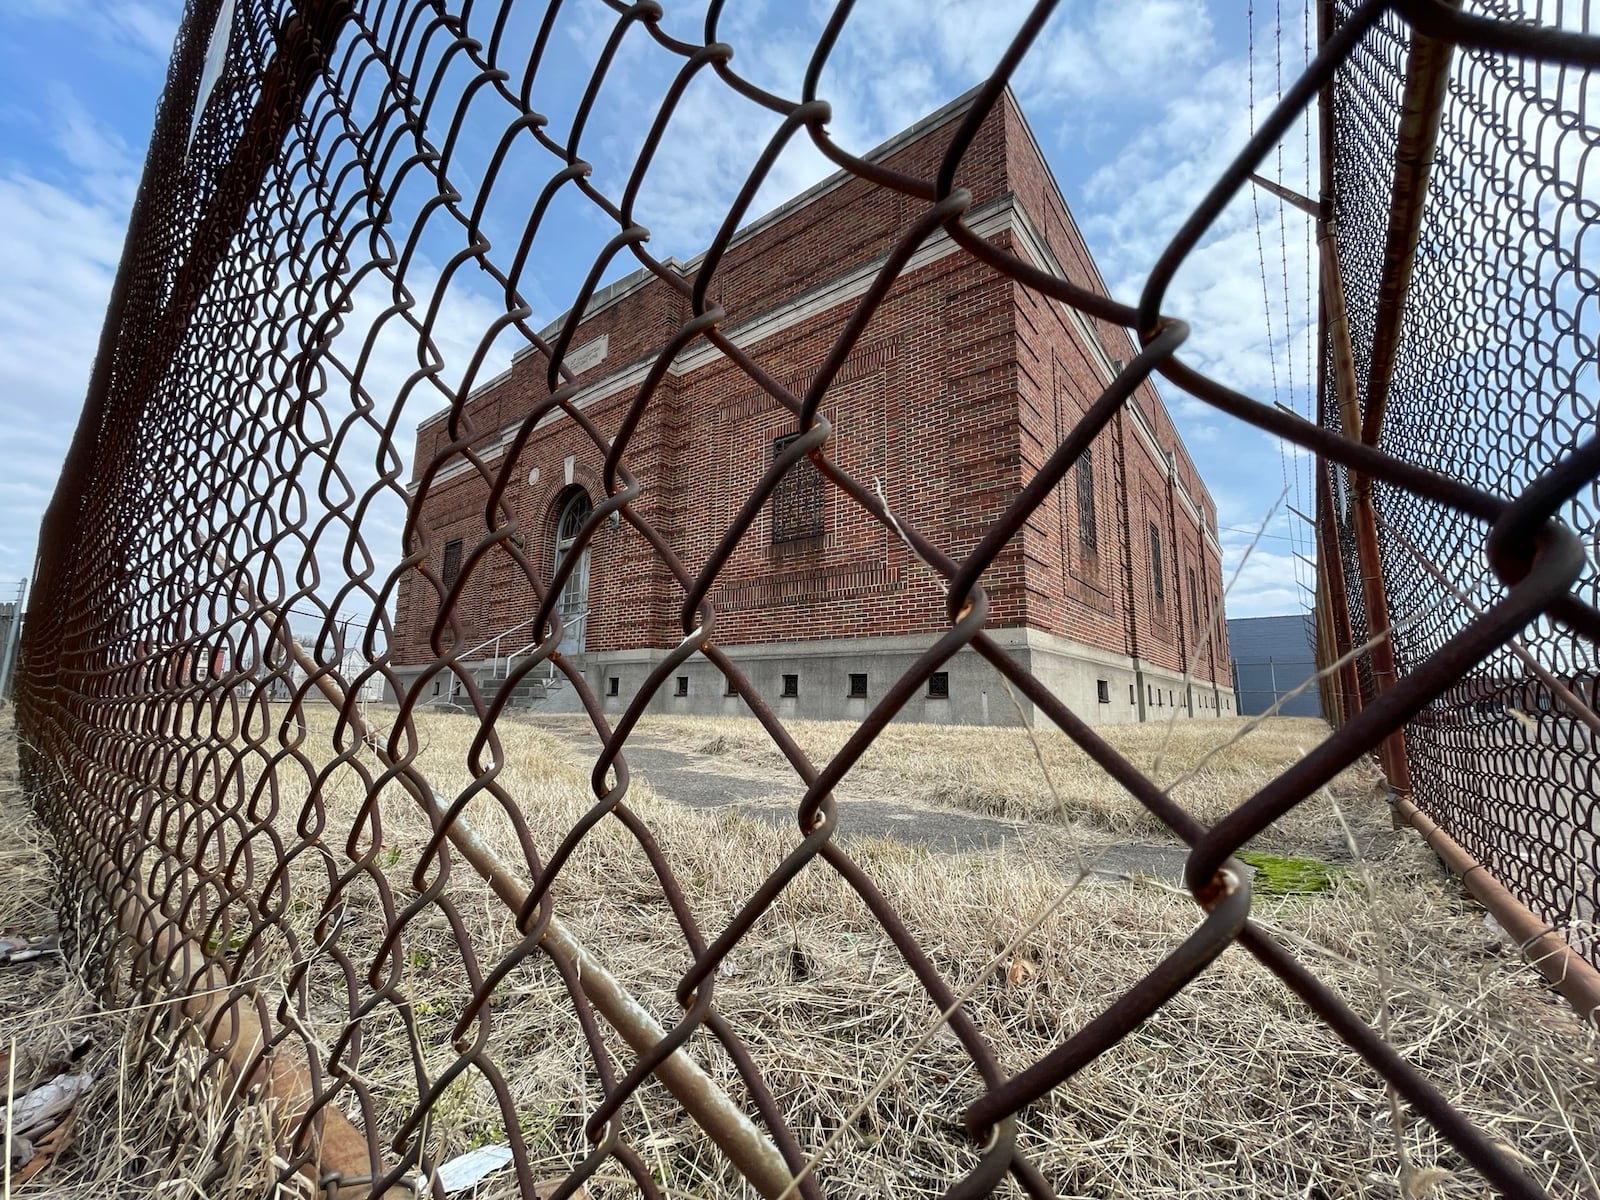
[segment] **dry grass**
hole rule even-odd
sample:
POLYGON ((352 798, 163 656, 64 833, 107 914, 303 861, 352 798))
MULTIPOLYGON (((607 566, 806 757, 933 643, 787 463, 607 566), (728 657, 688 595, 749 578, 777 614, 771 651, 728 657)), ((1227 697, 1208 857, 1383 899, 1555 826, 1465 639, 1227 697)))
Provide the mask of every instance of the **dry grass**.
MULTIPOLYGON (((1143 838, 1165 834, 1164 826, 1065 735, 1052 729, 1031 736, 1021 728, 944 727, 893 723, 848 774, 840 790, 904 797, 1014 819, 1047 822, 1065 821, 1118 836, 1143 838), (1041 779, 1035 745, 1043 755, 1054 790, 1041 779)), ((1171 795, 1193 814, 1209 824, 1243 801, 1328 736, 1328 726, 1318 718, 1275 718, 1236 741, 1247 719, 1220 719, 1110 726, 1099 731, 1113 748, 1164 787, 1179 781, 1171 795)), ((1377 809, 1370 802, 1380 777, 1365 763, 1342 773, 1324 795, 1299 807, 1261 837, 1261 849, 1341 855, 1344 845, 1330 798, 1368 828, 1377 809)), ((642 729, 690 751, 777 768, 786 764, 754 719, 652 717, 642 729)), ((854 727, 840 722, 798 721, 786 725, 813 762, 823 763, 841 748, 854 727)))
MULTIPOLYGON (((70 1058, 73 1072, 90 1072, 96 1081, 77 1108, 72 1147, 33 1181, 14 1189, 20 1195, 48 1196, 53 1200, 101 1200, 105 1197, 206 1197, 231 1191, 258 1195, 270 1149, 262 1112, 246 1106, 232 1120, 236 1136, 224 1138, 225 1114, 195 1039, 168 1029, 164 1004, 121 1007, 116 980, 99 990, 71 958, 59 955, 0 970, 0 1051, 15 1050, 18 1090, 39 1072, 70 1058)), ((17 775, 17 741, 9 708, 0 714, 0 824, 7 833, 0 846, 0 929, 38 934, 56 930, 55 851, 25 806, 17 775)))
MULTIPOLYGON (((1024 1115, 1021 1142, 1064 1196, 1397 1196, 1431 1177, 1403 1171, 1383 1084, 1245 953, 1233 950, 1148 1024, 1024 1115)), ((1558 1196, 1600 1195, 1592 1132, 1600 1126, 1595 1040, 1488 931, 1412 840, 1391 840, 1370 865, 1374 886, 1346 871, 1320 896, 1258 900, 1256 911, 1367 1018, 1387 1008, 1395 1042, 1454 1102, 1529 1161, 1533 1174, 1558 1196)), ((862 902, 824 865, 807 867, 730 958, 716 985, 719 1007, 750 1048, 808 1152, 847 1125, 819 1172, 830 1196, 935 1196, 976 1161, 958 1116, 979 1089, 974 1073, 948 1033, 921 1040, 934 1009, 862 902), (889 1064, 909 1052, 909 1064, 856 1119, 850 1115, 889 1064)), ((860 841, 852 849, 947 979, 974 992, 968 1009, 1007 1070, 1021 1069, 1110 1002, 1194 927, 1199 913, 1188 898, 1154 885, 1078 887, 1017 953, 1030 969, 983 974, 997 952, 1073 884, 1029 853, 937 856, 890 841, 860 841)), ((434 1104, 428 1145, 440 1160, 520 1128, 540 1180, 565 1175, 587 1149, 581 1129, 599 1094, 571 1002, 550 963, 536 954, 504 980, 483 1038, 511 1099, 503 1113, 486 1076, 470 1068, 434 1104)), ((418 906, 397 953, 404 1008, 382 1002, 365 1018, 358 1070, 388 1137, 416 1105, 417 1062, 431 1079, 457 1061, 451 1030, 468 996, 468 961, 495 963, 518 939, 497 902, 457 860, 436 904, 418 906)), ((571 930, 667 1025, 676 1011, 671 989, 691 960, 644 855, 618 821, 606 819, 582 843, 555 885, 558 911, 571 930)), ((634 785, 628 801, 650 827, 709 939, 793 845, 793 834, 731 812, 687 812, 634 785)), ((592 803, 587 779, 561 742, 531 725, 506 723, 499 777, 546 853, 592 803)), ((624 1131, 672 1195, 747 1195, 715 1150, 654 1083, 623 1114, 624 1131)), ((307 954, 365 785, 355 763, 376 769, 367 752, 328 771, 319 788, 326 851, 293 859, 287 925, 307 954)), ((427 820, 393 785, 382 792, 378 863, 400 906, 412 898, 410 871, 430 836, 427 820)), ((421 724, 420 768, 447 800, 465 786, 474 719, 434 714, 421 724)), ((1430 1195, 1466 1198, 1488 1191, 1424 1123, 1407 1120, 1398 1137, 1415 1171, 1442 1170, 1430 1195)), ((329 1047, 347 1022, 346 978, 327 951, 311 955, 305 1033, 329 1047)), ((364 968, 385 932, 376 880, 347 886, 334 947, 364 968)), ((974 733, 893 730, 881 753, 916 760, 951 737, 948 763, 978 749, 974 733)), ((469 801, 466 815, 509 861, 522 861, 511 822, 490 794, 469 801)), ((313 711, 301 747, 311 771, 333 762, 331 714, 313 711)), ((1022 779, 1032 759, 1011 764, 1020 743, 985 731, 995 775, 1022 779)), ((696 1035, 690 1050, 737 1096, 733 1067, 707 1035, 696 1035)), ((1285 751, 1233 749, 1238 791, 1285 751)), ((278 827, 286 833, 311 811, 285 770, 278 827)), ((251 969, 269 976, 294 953, 286 941, 252 951, 251 969)), ((203 1195, 252 1195, 249 1172, 237 1167, 203 1195)), ((609 1166, 589 1188, 597 1198, 634 1194, 609 1166)), ((1057 779, 1064 798, 1094 793, 1064 769, 1057 779)), ((1134 819, 1124 800, 1105 804, 1103 820, 1134 819)), ((479 1194, 513 1196, 509 1176, 497 1176, 479 1194)), ((929 765, 909 790, 955 768, 929 765)), ((620 1071, 633 1057, 613 1036, 620 1071)), ((801 727, 806 740, 843 734, 801 727)))

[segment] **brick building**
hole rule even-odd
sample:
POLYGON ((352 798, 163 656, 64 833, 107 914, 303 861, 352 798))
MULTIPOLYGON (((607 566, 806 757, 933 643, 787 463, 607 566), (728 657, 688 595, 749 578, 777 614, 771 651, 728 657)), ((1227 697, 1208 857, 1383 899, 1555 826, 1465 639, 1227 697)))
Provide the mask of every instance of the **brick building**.
MULTIPOLYGON (((890 292, 822 403, 834 430, 826 452, 859 479, 881 480, 891 506, 955 557, 970 550, 1134 350, 1126 334, 1019 286, 965 252, 941 230, 921 246, 890 292)), ((1213 504, 1153 387, 1143 386, 985 576, 992 634, 1078 712, 1099 723, 1232 713, 1231 676, 1221 606, 1221 562, 1213 504)), ((712 590, 716 639, 783 715, 859 717, 946 625, 942 594, 908 550, 803 461, 788 474, 712 590)), ((915 202, 840 172, 742 229, 715 274, 726 334, 778 381, 801 393, 915 208, 915 202)), ((627 460, 643 491, 635 504, 691 570, 703 563, 795 423, 703 338, 676 357, 629 445, 627 460)), ((601 453, 569 416, 544 417, 509 466, 502 459, 521 420, 547 392, 544 360, 527 351, 467 400, 479 458, 511 479, 504 501, 515 511, 522 552, 548 578, 604 490, 601 453)), ((629 524, 605 521, 559 602, 567 631, 563 644, 606 707, 619 710, 680 637, 681 591, 629 524)), ((956 180, 975 197, 966 221, 977 234, 1038 267, 1103 292, 1104 286, 1021 112, 1009 93, 984 124, 956 180)), ((691 315, 682 293, 642 269, 594 294, 568 353, 584 415, 609 437, 660 349, 691 315)), ((497 549, 479 559, 458 601, 465 667, 490 678, 535 639, 533 598, 510 554, 497 549)), ((460 459, 435 472, 423 509, 436 573, 452 583, 484 535, 485 483, 460 459)), ((910 720, 1015 723, 1016 711, 989 665, 963 650, 902 713, 910 720)), ((440 607, 436 587, 419 571, 401 582, 393 656, 399 674, 429 697, 451 686, 427 645, 440 607)), ((931 177, 966 96, 883 144, 868 157, 921 177, 931 177)), ((659 712, 739 713, 741 706, 711 663, 697 657, 683 664, 653 702, 659 712)), ((427 464, 448 442, 443 412, 420 424, 415 461, 427 464)), ((668 263, 690 276, 699 265, 668 263)))

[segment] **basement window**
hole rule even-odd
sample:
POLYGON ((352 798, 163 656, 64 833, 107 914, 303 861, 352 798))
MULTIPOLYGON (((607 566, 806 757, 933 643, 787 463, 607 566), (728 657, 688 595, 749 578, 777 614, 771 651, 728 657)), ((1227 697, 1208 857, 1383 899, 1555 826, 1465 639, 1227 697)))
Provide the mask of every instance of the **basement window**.
POLYGON ((614 697, 619 695, 619 677, 615 676, 610 676, 607 680, 607 695, 614 697))
POLYGON ((868 690, 868 676, 864 673, 850 673, 849 678, 848 694, 849 698, 866 698, 868 690))
POLYGON ((1129 686, 1129 704, 1136 704, 1136 700, 1135 685, 1130 683, 1129 686))
POLYGON ((675 689, 674 694, 678 697, 687 697, 689 694, 689 677, 685 675, 680 675, 675 677, 675 689))
POLYGON ((1096 681, 1097 695, 1098 702, 1102 704, 1110 704, 1110 689, 1108 680, 1101 679, 1096 681))
POLYGON ((796 698, 798 694, 798 674, 782 674, 782 683, 781 698, 796 698))
POLYGON ((738 690, 732 677, 725 677, 725 689, 724 694, 727 696, 738 696, 738 690))
POLYGON ((928 698, 949 698, 949 681, 947 672, 939 671, 932 674, 929 679, 927 694, 928 698))

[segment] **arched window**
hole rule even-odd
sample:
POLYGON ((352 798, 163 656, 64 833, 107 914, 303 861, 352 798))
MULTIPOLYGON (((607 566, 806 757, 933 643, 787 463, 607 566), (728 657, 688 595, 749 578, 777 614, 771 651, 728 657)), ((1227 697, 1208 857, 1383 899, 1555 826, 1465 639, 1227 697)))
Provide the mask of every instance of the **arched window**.
MULTIPOLYGON (((584 633, 588 611, 588 589, 589 551, 585 546, 560 595, 557 606, 563 629, 560 651, 564 654, 579 653, 584 649, 584 633)), ((572 550, 579 533, 593 510, 588 493, 580 489, 573 492, 563 505, 558 520, 553 565, 554 570, 560 568, 572 550)))

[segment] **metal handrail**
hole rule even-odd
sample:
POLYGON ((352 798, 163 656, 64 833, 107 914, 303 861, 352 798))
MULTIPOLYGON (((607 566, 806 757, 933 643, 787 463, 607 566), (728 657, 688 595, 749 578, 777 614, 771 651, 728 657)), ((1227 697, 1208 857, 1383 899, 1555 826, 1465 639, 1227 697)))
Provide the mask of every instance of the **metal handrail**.
POLYGON ((459 656, 459 661, 465 662, 469 660, 479 651, 492 644, 495 652, 488 657, 492 659, 498 658, 501 640, 505 637, 530 624, 537 618, 535 614, 501 631, 492 637, 468 649, 459 656))
MULTIPOLYGON (((532 649, 539 644, 542 639, 536 639, 513 651, 500 661, 496 677, 504 677, 499 673, 503 668, 503 674, 508 676, 511 662, 517 657, 532 649)), ((573 628, 578 631, 583 629, 590 611, 586 606, 576 614, 573 620, 573 628)), ((553 666, 550 674, 554 673, 553 666)))

